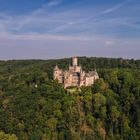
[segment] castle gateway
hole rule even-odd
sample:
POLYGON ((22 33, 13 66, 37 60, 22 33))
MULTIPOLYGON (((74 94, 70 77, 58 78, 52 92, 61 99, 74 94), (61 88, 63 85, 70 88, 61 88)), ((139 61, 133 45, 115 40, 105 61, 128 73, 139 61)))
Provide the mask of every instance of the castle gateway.
POLYGON ((64 71, 61 69, 56 65, 54 69, 53 76, 54 80, 58 80, 58 82, 64 84, 64 88, 70 87, 73 86, 81 87, 82 86, 89 86, 93 84, 94 84, 94 82, 98 79, 99 79, 98 73, 97 73, 95 69, 95 71, 91 71, 87 73, 84 71, 83 71, 81 66, 78 66, 78 61, 77 57, 73 57, 72 60, 72 65, 68 67, 70 68, 68 70, 64 71))

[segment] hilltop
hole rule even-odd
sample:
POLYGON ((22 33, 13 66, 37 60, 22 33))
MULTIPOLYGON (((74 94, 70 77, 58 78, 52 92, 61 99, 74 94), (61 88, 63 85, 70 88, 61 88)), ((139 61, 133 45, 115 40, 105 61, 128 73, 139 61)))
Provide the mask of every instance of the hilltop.
POLYGON ((117 58, 119 59, 113 58, 79 57, 79 62, 84 71, 92 71, 96 66, 100 79, 95 82, 95 84, 88 87, 83 87, 79 90, 75 89, 71 92, 63 88, 63 85, 53 81, 53 69, 56 64, 65 70, 69 66, 70 58, 54 60, 20 60, 0 61, 0 138, 6 136, 13 137, 14 140, 18 139, 21 140, 83 140, 95 140, 110 139, 114 140, 123 139, 130 139, 139 140, 140 136, 139 134, 140 130, 140 60, 127 59, 117 58))

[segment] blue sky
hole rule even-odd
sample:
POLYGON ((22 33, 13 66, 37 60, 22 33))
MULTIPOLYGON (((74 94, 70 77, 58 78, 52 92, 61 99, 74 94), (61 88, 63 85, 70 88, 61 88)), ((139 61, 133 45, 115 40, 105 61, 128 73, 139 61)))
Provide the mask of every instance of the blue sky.
POLYGON ((60 58, 74 56, 89 56, 116 57, 131 58, 140 59, 140 4, 140 0, 21 0, 0 0, 0 59, 41 59, 60 58))

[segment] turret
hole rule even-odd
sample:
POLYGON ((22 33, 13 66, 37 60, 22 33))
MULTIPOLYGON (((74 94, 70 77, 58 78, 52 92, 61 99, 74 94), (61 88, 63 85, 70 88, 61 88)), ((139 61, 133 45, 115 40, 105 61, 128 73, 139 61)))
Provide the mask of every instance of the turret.
POLYGON ((59 68, 57 64, 54 68, 54 72, 55 71, 59 70, 59 68))
POLYGON ((56 65, 53 72, 53 78, 54 80, 59 79, 59 77, 61 73, 61 71, 57 65, 56 65))

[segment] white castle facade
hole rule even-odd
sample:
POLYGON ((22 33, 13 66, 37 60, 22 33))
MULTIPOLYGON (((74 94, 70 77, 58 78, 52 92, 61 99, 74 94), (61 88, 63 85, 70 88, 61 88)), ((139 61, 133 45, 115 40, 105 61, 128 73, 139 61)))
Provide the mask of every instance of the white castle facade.
POLYGON ((64 71, 61 69, 56 65, 54 69, 53 75, 53 79, 58 81, 60 83, 64 84, 64 88, 76 86, 77 87, 85 86, 89 86, 93 84, 94 84, 94 82, 98 79, 99 79, 98 73, 97 73, 95 69, 95 71, 91 71, 87 73, 84 71, 83 71, 81 66, 78 66, 78 61, 77 57, 73 57, 72 60, 72 65, 68 67, 70 68, 68 70, 64 71))

